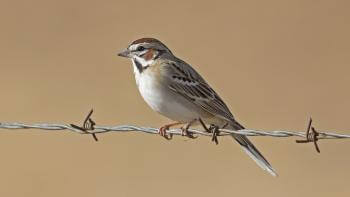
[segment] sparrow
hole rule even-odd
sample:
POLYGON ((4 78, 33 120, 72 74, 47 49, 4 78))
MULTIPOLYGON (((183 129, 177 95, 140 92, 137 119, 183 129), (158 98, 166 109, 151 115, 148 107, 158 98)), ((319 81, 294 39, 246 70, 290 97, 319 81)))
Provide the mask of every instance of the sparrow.
MULTIPOLYGON (((117 55, 123 57, 130 59, 132 63, 137 86, 141 95, 148 105, 155 111, 176 122, 160 127, 159 132, 162 136, 167 137, 166 131, 171 127, 183 124, 184 132, 191 126, 201 123, 205 128, 205 124, 209 125, 213 125, 219 128, 225 128, 235 130, 245 129, 241 124, 237 122, 227 106, 217 93, 211 87, 195 69, 184 61, 176 57, 168 47, 160 41, 154 38, 142 38, 134 41, 124 50, 117 55)), ((237 134, 232 134, 232 136, 249 156, 264 170, 268 171, 272 176, 277 176, 277 174, 270 164, 253 144, 246 136, 237 134)))

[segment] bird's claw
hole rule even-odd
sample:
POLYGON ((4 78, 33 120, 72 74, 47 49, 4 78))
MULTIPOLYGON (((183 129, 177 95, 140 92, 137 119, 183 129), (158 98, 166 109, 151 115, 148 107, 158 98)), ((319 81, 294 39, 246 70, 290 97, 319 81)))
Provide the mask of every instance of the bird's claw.
POLYGON ((189 132, 187 127, 181 127, 181 135, 183 136, 187 136, 189 138, 194 139, 198 137, 196 136, 194 136, 193 133, 189 132))
POLYGON ((170 132, 168 135, 167 130, 169 130, 170 126, 169 125, 165 125, 165 126, 160 127, 158 131, 161 136, 168 140, 171 140, 172 139, 172 135, 170 132))

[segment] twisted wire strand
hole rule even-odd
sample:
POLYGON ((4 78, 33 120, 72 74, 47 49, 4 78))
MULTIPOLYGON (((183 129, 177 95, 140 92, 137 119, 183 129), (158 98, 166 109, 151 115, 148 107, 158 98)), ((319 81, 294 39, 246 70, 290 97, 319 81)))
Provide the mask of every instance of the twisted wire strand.
MULTIPOLYGON (((94 126, 94 130, 83 131, 73 127, 69 124, 53 124, 47 123, 31 124, 19 123, 13 122, 15 123, 0 123, 0 129, 11 129, 15 130, 22 129, 37 129, 49 131, 63 131, 67 130, 73 132, 81 134, 97 134, 111 132, 142 132, 152 134, 158 134, 158 129, 150 127, 142 127, 131 125, 102 126, 94 126)), ((234 134, 239 134, 249 136, 259 136, 282 137, 298 137, 305 138, 307 137, 305 132, 295 131, 276 130, 272 131, 268 131, 249 129, 244 129, 235 131, 226 129, 219 129, 220 133, 219 136, 224 136, 234 134)), ((350 138, 350 134, 340 134, 332 132, 326 132, 318 131, 319 137, 318 135, 317 139, 339 139, 350 138)), ((188 131, 194 134, 206 136, 212 136, 212 134, 207 132, 195 129, 189 129, 188 131)), ((166 132, 174 135, 182 135, 183 133, 181 129, 171 129, 166 132)))

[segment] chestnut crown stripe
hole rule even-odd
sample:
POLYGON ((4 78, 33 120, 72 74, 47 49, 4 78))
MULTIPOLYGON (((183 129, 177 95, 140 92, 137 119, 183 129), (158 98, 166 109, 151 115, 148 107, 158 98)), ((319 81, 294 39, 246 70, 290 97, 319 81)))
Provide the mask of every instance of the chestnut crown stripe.
MULTIPOLYGON (((132 45, 144 43, 153 44, 160 45, 164 48, 171 54, 172 54, 171 50, 164 44, 160 41, 154 38, 142 38, 137 40, 136 40, 130 44, 130 46, 132 45)), ((162 51, 164 50, 156 49, 154 50, 162 51)))
POLYGON ((162 43, 160 44, 165 45, 158 40, 154 38, 142 38, 137 40, 136 39, 133 43, 132 41, 132 46, 133 44, 146 43, 162 43))

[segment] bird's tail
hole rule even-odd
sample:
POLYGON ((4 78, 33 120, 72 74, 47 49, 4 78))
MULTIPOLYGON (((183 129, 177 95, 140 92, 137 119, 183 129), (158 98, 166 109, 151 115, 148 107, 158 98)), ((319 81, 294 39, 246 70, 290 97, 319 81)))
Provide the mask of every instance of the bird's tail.
MULTIPOLYGON (((272 175, 276 177, 277 176, 278 176, 276 172, 272 167, 270 164, 259 151, 246 136, 237 134, 233 134, 232 136, 241 146, 246 153, 259 165, 262 169, 267 171, 272 175)), ((240 124, 237 122, 235 121, 230 124, 231 129, 237 130, 244 129, 244 127, 240 124)))

